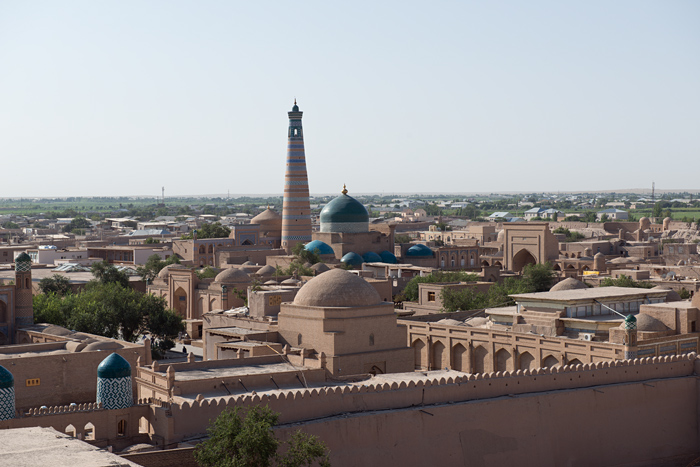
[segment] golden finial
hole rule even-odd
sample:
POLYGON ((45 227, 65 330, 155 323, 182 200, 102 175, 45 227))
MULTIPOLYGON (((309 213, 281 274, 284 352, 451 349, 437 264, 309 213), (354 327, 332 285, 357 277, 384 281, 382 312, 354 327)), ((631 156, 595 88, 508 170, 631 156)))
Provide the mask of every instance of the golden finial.
POLYGON ((294 105, 297 105, 297 102, 295 97, 294 100, 294 105))
POLYGON ((346 188, 346 186, 344 183, 343 189, 341 193, 344 195, 347 195, 348 191, 346 188))

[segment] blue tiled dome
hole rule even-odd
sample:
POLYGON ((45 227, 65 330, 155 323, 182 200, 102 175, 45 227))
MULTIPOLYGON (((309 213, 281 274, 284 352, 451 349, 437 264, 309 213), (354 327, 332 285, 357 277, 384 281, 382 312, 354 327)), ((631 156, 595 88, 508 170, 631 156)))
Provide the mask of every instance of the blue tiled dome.
POLYGON ((97 370, 98 378, 118 378, 131 376, 131 367, 127 360, 118 354, 116 353, 112 353, 100 363, 97 370))
POLYGON ((8 370, 2 366, 0 366, 0 389, 12 388, 14 385, 14 378, 12 374, 8 370))
POLYGON ((341 258, 341 262, 352 265, 353 266, 358 266, 362 264, 363 260, 361 256, 353 252, 349 252, 341 258))
POLYGON ((399 262, 394 254, 390 252, 385 250, 385 251, 381 252, 379 256, 381 257, 382 261, 382 262, 390 264, 396 264, 399 262))
POLYGON ((369 219, 369 215, 365 207, 358 201, 352 197, 346 194, 341 194, 340 196, 330 201, 322 210, 320 214, 320 224, 339 223, 368 223, 369 219))
POLYGON ((417 244, 410 247, 406 252, 406 257, 432 257, 433 253, 431 249, 425 245, 421 244, 417 244))
POLYGON ((331 254, 332 255, 334 254, 334 250, 326 243, 319 240, 314 240, 306 244, 305 248, 307 251, 314 252, 321 255, 331 254))
POLYGON ((373 252, 368 252, 363 255, 363 260, 368 263, 373 262, 382 262, 382 258, 377 253, 373 252))

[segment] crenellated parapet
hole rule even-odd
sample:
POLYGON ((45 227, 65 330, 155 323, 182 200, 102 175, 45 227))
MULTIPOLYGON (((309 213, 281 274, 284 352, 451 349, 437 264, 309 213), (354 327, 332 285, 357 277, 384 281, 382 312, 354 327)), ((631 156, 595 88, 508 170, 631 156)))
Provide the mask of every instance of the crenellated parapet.
POLYGON ((600 393, 606 390, 602 386, 690 376, 696 373, 696 364, 700 368, 696 353, 629 360, 620 360, 546 368, 476 374, 467 374, 435 372, 417 373, 410 379, 393 380, 391 375, 377 377, 365 383, 277 391, 258 394, 254 392, 242 395, 192 400, 171 404, 174 422, 174 434, 176 438, 204 432, 210 421, 226 408, 266 405, 280 414, 280 423, 295 423, 343 414, 388 410, 427 405, 436 405, 560 390, 572 390, 596 387, 600 393))

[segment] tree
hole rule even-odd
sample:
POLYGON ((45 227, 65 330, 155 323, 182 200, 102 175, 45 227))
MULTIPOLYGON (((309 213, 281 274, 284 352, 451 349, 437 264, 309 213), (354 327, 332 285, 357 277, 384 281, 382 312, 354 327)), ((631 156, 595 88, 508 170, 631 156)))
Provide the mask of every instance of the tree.
POLYGON ((293 434, 287 443, 280 442, 274 435, 272 428, 277 422, 279 415, 266 406, 252 406, 245 415, 245 419, 240 416, 242 411, 238 406, 233 409, 228 408, 219 415, 208 429, 209 438, 197 446, 194 452, 195 461, 203 467, 267 467, 275 464, 286 467, 299 467, 317 462, 323 467, 330 466, 327 447, 317 438, 299 431, 293 434), (278 448, 283 444, 288 444, 287 452, 283 455, 278 454, 278 448))
POLYGON ((180 264, 180 259, 175 255, 169 256, 166 260, 162 260, 158 254, 152 254, 142 266, 138 266, 137 271, 144 281, 152 281, 165 266, 172 264, 180 264))
POLYGON ((35 295, 33 301, 35 323, 50 323, 80 331, 133 342, 143 333, 149 332, 154 336, 153 347, 167 347, 184 327, 180 316, 168 309, 164 298, 142 293, 116 282, 106 283, 91 281, 84 290, 76 294, 61 296, 52 293, 35 295))
POLYGON ((41 293, 47 294, 51 293, 63 296, 70 292, 70 281, 67 277, 60 274, 54 274, 50 277, 47 277, 40 280, 38 284, 41 293))
POLYGON ((412 278, 405 286, 403 293, 407 301, 414 301, 418 300, 418 283, 425 283, 448 282, 472 282, 478 280, 478 275, 460 271, 453 272, 433 271, 433 273, 427 276, 417 276, 412 278))
POLYGON ((97 281, 103 284, 114 283, 118 283, 124 287, 128 287, 129 280, 128 276, 125 272, 121 271, 106 261, 92 263, 91 270, 92 274, 94 275, 97 281))
POLYGON ((636 281, 630 277, 623 274, 616 279, 609 278, 604 278, 600 283, 600 287, 606 287, 613 286, 617 287, 640 288, 651 288, 654 286, 651 283, 642 281, 636 281))
POLYGON ((412 239, 409 235, 405 234, 396 234, 394 237, 394 242, 398 244, 405 243, 410 243, 412 239))
POLYGON ((144 242, 144 244, 156 244, 160 243, 160 240, 152 237, 148 237, 144 242))
POLYGON ((543 264, 529 264, 524 267, 522 276, 525 286, 533 292, 540 292, 547 291, 550 289, 555 278, 555 274, 550 263, 543 264))
MULTIPOLYGON (((220 238, 228 238, 231 232, 229 228, 223 225, 219 222, 214 222, 216 223, 205 224, 199 229, 197 231, 197 239, 220 238)), ((194 239, 194 233, 192 232, 182 236, 182 239, 194 239)))
POLYGON ((78 216, 71 220, 71 222, 64 226, 63 229, 64 232, 74 232, 78 231, 79 232, 92 227, 92 225, 90 221, 81 216, 78 216))

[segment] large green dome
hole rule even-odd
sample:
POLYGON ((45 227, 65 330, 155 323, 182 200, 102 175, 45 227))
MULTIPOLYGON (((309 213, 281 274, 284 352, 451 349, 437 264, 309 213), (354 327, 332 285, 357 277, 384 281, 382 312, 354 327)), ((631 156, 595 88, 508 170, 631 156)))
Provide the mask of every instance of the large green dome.
POLYGON ((320 216, 321 232, 336 232, 347 233, 368 232, 369 214, 366 208, 358 201, 347 194, 345 188, 340 196, 330 201, 321 211, 320 216))

